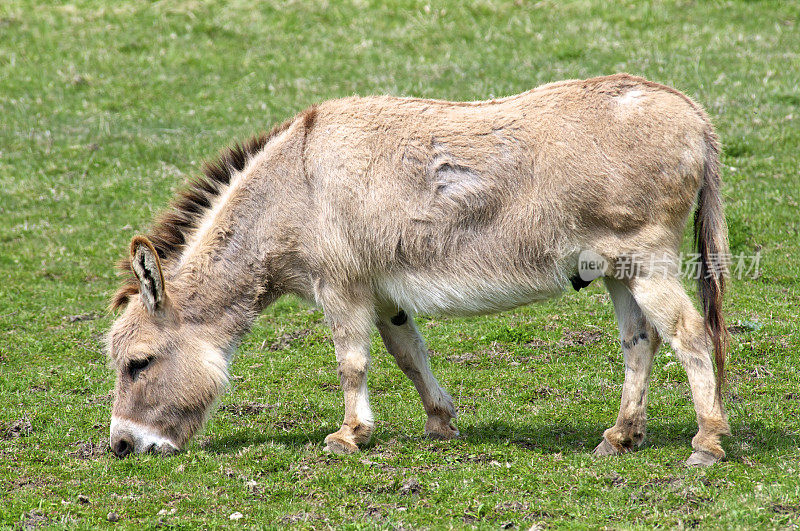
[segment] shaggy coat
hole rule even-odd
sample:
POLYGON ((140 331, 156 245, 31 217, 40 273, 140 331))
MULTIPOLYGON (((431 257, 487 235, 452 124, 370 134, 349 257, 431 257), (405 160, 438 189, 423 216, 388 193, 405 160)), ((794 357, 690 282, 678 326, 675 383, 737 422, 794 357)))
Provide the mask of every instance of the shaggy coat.
POLYGON ((588 251, 605 261, 604 279, 615 306, 627 371, 618 422, 606 431, 596 454, 620 454, 643 443, 646 418, 646 394, 653 357, 663 339, 670 342, 687 371, 700 426, 690 464, 708 464, 725 456, 718 439, 729 430, 720 398, 726 339, 721 310, 727 237, 721 202, 717 140, 707 116, 694 101, 674 89, 623 73, 614 76, 552 83, 515 96, 483 102, 453 102, 385 96, 334 100, 312 107, 263 136, 227 151, 179 196, 146 237, 135 237, 125 268, 132 276, 114 297, 113 308, 126 307, 109 334, 110 353, 119 371, 111 442, 116 452, 180 449, 201 424, 224 383, 229 356, 260 310, 290 292, 321 306, 332 331, 345 402, 345 420, 340 430, 325 439, 330 451, 351 452, 370 438, 374 425, 365 381, 369 365, 369 335, 376 324, 387 348, 420 393, 428 418, 425 432, 434 437, 456 437, 454 403, 429 370, 426 347, 412 319, 416 313, 473 315, 501 311, 557 295, 571 285, 578 289, 592 280, 580 277, 579 258, 588 251), (700 289, 704 318, 692 305, 678 277, 677 258, 686 220, 695 206, 695 235, 701 262, 700 289))

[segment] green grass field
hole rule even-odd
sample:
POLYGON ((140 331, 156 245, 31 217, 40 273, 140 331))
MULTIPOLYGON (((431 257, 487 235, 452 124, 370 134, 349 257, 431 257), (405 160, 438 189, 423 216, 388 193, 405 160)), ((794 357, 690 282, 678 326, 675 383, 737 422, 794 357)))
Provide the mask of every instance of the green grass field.
POLYGON ((104 527, 113 512, 122 528, 204 526, 394 528, 664 527, 785 528, 800 525, 800 311, 798 205, 800 198, 800 23, 796 2, 507 2, 441 3, 234 2, 78 0, 72 3, 5 0, 0 5, 0 527, 104 527), (626 71, 677 87, 707 107, 724 145, 724 187, 733 253, 761 254, 761 276, 731 281, 725 309, 733 334, 726 397, 733 433, 725 444, 729 460, 705 470, 684 467, 696 425, 685 373, 666 346, 657 358, 651 388, 649 439, 638 452, 620 458, 592 459, 591 451, 617 416, 623 371, 612 307, 601 285, 556 300, 481 319, 420 318, 420 326, 430 345, 434 371, 458 404, 461 440, 435 443, 422 437, 424 414, 416 393, 375 336, 370 387, 378 427, 372 444, 356 456, 331 456, 322 452, 324 435, 338 428, 343 410, 332 346, 320 312, 285 298, 262 315, 234 358, 231 386, 204 432, 179 456, 114 459, 106 450, 114 375, 107 365, 101 339, 114 317, 104 309, 118 282, 113 264, 204 158, 319 101, 354 94, 394 94, 465 100, 512 94, 549 81, 626 71))

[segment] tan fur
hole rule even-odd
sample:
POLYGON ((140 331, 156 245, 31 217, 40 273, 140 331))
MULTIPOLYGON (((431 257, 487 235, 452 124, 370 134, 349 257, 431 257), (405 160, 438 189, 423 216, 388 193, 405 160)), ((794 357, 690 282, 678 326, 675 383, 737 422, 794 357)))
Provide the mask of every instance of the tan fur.
MULTIPOLYGON (((182 445, 200 425, 193 420, 186 429, 179 420, 160 421, 161 410, 173 411, 172 402, 193 403, 206 412, 220 386, 182 373, 197 364, 194 342, 201 341, 227 356, 266 304, 289 292, 322 306, 333 334, 346 406, 342 429, 325 439, 331 451, 352 451, 368 440, 374 426, 365 384, 369 366, 369 336, 376 322, 387 347, 420 392, 429 419, 426 428, 432 436, 452 437, 458 434, 450 421, 456 415, 449 396, 430 373, 423 341, 411 320, 396 326, 389 319, 402 309, 414 313, 487 314, 558 295, 576 274, 578 253, 591 249, 614 266, 640 252, 676 257, 684 226, 700 190, 715 210, 706 212, 703 236, 725 251, 716 184, 706 188, 709 164, 716 164, 716 146, 711 125, 702 109, 680 91, 625 74, 577 81, 558 82, 515 96, 486 102, 451 102, 386 96, 325 101, 222 160, 157 224, 153 244, 162 264, 169 320, 162 321, 156 336, 153 321, 167 318, 145 310, 137 294, 137 280, 126 283, 114 299, 117 306, 128 305, 110 333, 111 355, 119 371, 115 410, 175 433, 182 445), (148 369, 148 390, 133 395, 121 374, 136 348, 152 349, 165 360, 181 359, 148 369), (160 381, 170 379, 168 396, 160 381)), ((690 303, 673 270, 646 278, 646 265, 617 283, 614 298, 624 342, 647 330, 652 342, 625 351, 635 376, 626 377, 623 406, 600 454, 639 444, 644 436, 644 405, 652 358, 662 337, 673 345, 688 372, 703 436, 694 447, 720 457, 718 439, 727 427, 717 390, 702 317, 690 303)))

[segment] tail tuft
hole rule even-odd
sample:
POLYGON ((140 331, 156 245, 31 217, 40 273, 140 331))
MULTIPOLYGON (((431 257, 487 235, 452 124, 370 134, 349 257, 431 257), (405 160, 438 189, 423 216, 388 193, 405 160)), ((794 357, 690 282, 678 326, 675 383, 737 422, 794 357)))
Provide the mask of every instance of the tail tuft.
POLYGON ((725 278, 730 261, 727 226, 725 220, 721 194, 721 179, 719 169, 719 148, 716 136, 710 130, 706 134, 706 150, 703 181, 698 197, 698 202, 694 218, 695 245, 700 257, 700 275, 698 279, 699 295, 702 302, 704 319, 707 330, 713 341, 714 357, 716 368, 716 394, 718 400, 722 401, 722 389, 725 381, 724 374, 726 354, 729 342, 729 337, 722 311, 723 298, 725 289, 725 278))

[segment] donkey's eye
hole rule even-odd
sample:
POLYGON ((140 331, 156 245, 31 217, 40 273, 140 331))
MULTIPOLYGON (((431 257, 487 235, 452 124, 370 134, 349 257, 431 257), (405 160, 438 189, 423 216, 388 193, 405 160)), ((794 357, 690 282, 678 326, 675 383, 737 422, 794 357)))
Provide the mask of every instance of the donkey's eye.
POLYGON ((144 369, 148 367, 152 359, 153 358, 143 358, 141 359, 133 360, 128 363, 127 371, 131 378, 131 379, 135 380, 144 369))

